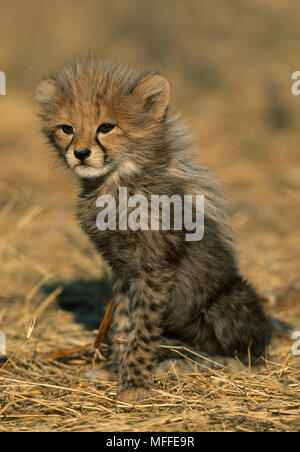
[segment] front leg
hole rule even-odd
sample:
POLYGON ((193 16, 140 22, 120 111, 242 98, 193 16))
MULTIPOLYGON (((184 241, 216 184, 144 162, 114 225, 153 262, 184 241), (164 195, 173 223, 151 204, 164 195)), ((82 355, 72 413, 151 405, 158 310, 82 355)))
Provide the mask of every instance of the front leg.
POLYGON ((157 278, 148 275, 144 278, 140 278, 132 282, 130 289, 130 325, 128 339, 121 362, 119 373, 119 388, 118 399, 124 401, 134 401, 141 398, 145 398, 148 389, 151 382, 151 377, 157 356, 157 352, 162 331, 162 317, 168 297, 168 284, 164 285, 157 283, 157 278))
POLYGON ((111 368, 118 369, 120 364, 121 356, 124 350, 125 344, 127 340, 129 329, 129 299, 127 293, 127 285, 120 280, 119 280, 114 283, 113 292, 113 302, 111 324, 108 332, 108 336, 110 343, 110 352, 107 363, 103 366, 106 368, 111 368))

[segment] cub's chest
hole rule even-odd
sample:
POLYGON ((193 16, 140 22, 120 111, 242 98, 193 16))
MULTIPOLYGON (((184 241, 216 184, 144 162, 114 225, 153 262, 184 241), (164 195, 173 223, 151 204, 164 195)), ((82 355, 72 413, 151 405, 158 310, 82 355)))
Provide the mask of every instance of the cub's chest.
POLYGON ((89 235, 97 232, 97 226, 96 221, 98 212, 96 204, 96 198, 88 197, 83 197, 79 199, 77 206, 77 215, 78 219, 86 233, 89 235))
POLYGON ((124 250, 129 250, 132 252, 135 245, 135 240, 127 230, 122 231, 118 229, 119 207, 118 202, 111 205, 104 203, 98 203, 98 197, 83 197, 78 201, 77 216, 79 221, 84 231, 89 237, 99 251, 105 254, 105 257, 112 258, 111 254, 116 254, 121 255, 124 250), (116 222, 112 221, 113 224, 110 224, 110 220, 115 218, 116 222), (105 218, 105 222, 99 220, 105 218))

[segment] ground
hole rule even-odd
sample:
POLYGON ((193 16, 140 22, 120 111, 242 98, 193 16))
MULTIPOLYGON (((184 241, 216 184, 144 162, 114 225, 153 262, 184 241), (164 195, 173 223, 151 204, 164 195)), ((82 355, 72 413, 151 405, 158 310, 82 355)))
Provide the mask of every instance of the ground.
MULTIPOLYGON (((156 380, 151 398, 135 407, 114 401, 116 386, 105 382, 90 382, 83 375, 101 360, 101 352, 84 353, 64 362, 46 361, 41 354, 61 348, 91 344, 110 295, 109 272, 82 232, 75 219, 75 206, 78 187, 75 178, 64 169, 57 166, 54 157, 43 142, 31 100, 8 97, 0 105, 0 128, 2 152, 0 170, 0 263, 1 267, 0 328, 6 334, 9 362, 0 364, 0 431, 291 431, 300 430, 300 357, 292 354, 293 342, 290 337, 277 337, 272 341, 266 366, 258 371, 246 369, 240 374, 221 368, 173 378, 167 375, 156 380)), ((249 131, 245 115, 240 119, 238 111, 225 112, 207 100, 198 114, 189 114, 188 119, 194 131, 198 151, 194 159, 210 169, 224 181, 232 220, 237 232, 240 264, 245 275, 269 301, 265 307, 269 313, 292 324, 300 331, 300 279, 299 200, 300 172, 298 154, 297 127, 269 128, 253 121, 249 131), (234 131, 233 124, 240 124, 234 131)))

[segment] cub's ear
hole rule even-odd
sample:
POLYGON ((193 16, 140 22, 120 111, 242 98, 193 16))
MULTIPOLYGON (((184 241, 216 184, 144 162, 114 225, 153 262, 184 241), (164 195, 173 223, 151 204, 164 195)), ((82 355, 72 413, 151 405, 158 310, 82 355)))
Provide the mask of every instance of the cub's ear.
POLYGON ((53 100, 53 98, 57 92, 57 88, 55 80, 51 78, 47 79, 42 80, 38 87, 36 91, 35 96, 36 101, 42 105, 42 106, 45 105, 53 100))
POLYGON ((170 86, 168 80, 158 74, 153 75, 145 77, 139 83, 134 90, 135 95, 136 95, 142 100, 145 111, 151 112, 155 119, 162 120, 166 112, 169 103, 170 97, 170 86))

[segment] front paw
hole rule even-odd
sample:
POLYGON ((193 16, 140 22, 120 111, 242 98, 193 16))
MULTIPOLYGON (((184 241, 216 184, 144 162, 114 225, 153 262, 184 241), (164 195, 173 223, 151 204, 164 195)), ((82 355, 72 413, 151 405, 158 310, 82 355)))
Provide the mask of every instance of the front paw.
POLYGON ((152 396, 150 391, 143 387, 132 387, 122 390, 120 390, 117 395, 117 400, 120 401, 128 403, 135 403, 135 402, 143 400, 148 399, 152 396))

